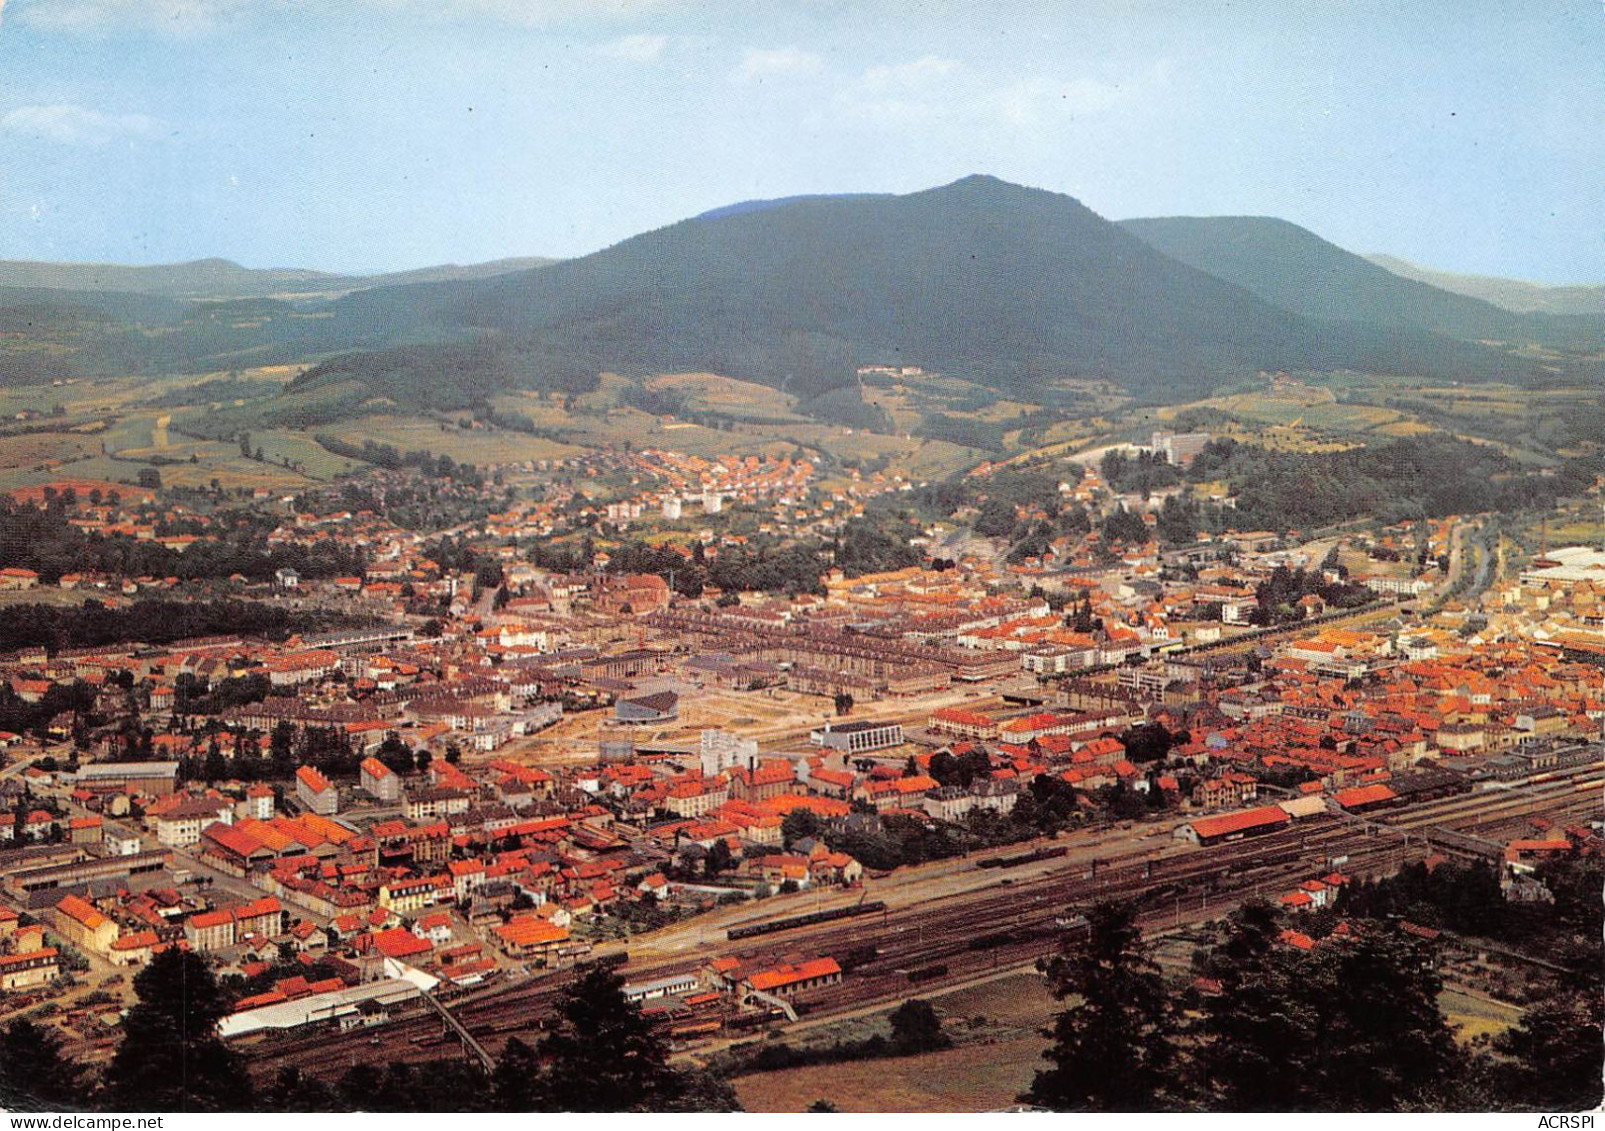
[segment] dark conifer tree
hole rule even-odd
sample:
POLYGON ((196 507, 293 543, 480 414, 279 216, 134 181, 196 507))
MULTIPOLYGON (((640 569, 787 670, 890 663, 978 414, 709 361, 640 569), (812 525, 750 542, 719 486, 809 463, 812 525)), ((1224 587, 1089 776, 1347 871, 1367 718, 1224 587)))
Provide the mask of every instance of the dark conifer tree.
POLYGON ((251 1082, 237 1056, 223 1045, 217 1034, 217 1024, 228 1011, 228 1004, 203 957, 173 947, 156 956, 133 982, 140 1001, 128 1012, 123 1024, 123 1040, 104 1078, 107 1105, 117 1110, 216 1111, 250 1110, 253 1099, 251 1082))
POLYGON ((1089 912, 1090 935, 1042 964, 1058 998, 1080 997, 1080 1003, 1062 1011, 1050 1033, 1054 1043, 1043 1054, 1053 1067, 1038 1072, 1025 1100, 1058 1110, 1130 1112, 1157 1110, 1167 1105, 1166 1080, 1175 1058, 1175 1020, 1167 990, 1134 921, 1134 907, 1101 902, 1089 912))
POLYGON ((62 1055, 60 1040, 50 1031, 23 1018, 12 1021, 0 1034, 0 1108, 15 1111, 42 1110, 68 1110, 80 1106, 82 1098, 78 1079, 83 1069, 62 1055))

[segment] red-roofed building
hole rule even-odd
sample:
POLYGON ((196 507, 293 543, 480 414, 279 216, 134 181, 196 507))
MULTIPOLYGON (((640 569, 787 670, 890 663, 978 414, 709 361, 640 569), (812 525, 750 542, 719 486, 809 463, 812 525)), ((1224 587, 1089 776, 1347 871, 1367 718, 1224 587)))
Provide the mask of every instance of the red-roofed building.
POLYGON ((792 965, 786 964, 750 975, 742 983, 744 988, 785 997, 816 988, 839 983, 842 978, 842 970, 834 958, 824 957, 792 965))
POLYGON ((375 757, 370 756, 362 761, 359 768, 359 783, 362 789, 373 797, 383 802, 395 802, 401 800, 402 790, 400 776, 375 757))
POLYGON ((504 952, 515 958, 530 958, 549 963, 555 959, 558 948, 569 941, 569 933, 566 927, 560 927, 537 915, 523 915, 496 929, 496 936, 504 952))
POLYGON ((24 590, 36 587, 39 582, 39 575, 35 571, 21 567, 7 567, 0 570, 0 590, 24 590))
POLYGON ((250 935, 272 938, 283 932, 283 910, 278 898, 265 897, 248 903, 191 915, 184 924, 185 937, 191 948, 202 952, 225 949, 243 942, 250 935))
POLYGON ((52 918, 56 931, 78 949, 104 955, 120 935, 117 923, 105 916, 92 904, 77 895, 70 894, 63 897, 53 908, 52 918))
POLYGON ((991 716, 958 708, 944 708, 933 711, 927 720, 927 729, 936 733, 991 742, 997 739, 999 732, 998 724, 991 716))
POLYGON ((310 766, 301 766, 296 773, 296 796, 307 809, 320 816, 333 816, 338 810, 338 794, 332 784, 316 769, 310 766))
POLYGON ((1377 783, 1337 791, 1331 796, 1338 805, 1351 812, 1361 812, 1389 806, 1397 802, 1398 796, 1388 785, 1377 783))
POLYGON ((432 952, 434 948, 430 940, 420 937, 404 927, 398 927, 374 933, 371 937, 373 948, 386 957, 401 961, 432 952))
POLYGON ((0 991, 14 991, 30 989, 53 981, 59 974, 58 952, 56 948, 40 948, 28 952, 0 956, 0 991))
POLYGON ((1260 808, 1201 818, 1177 829, 1175 834, 1178 839, 1185 839, 1201 845, 1215 844, 1273 831, 1292 823, 1289 814, 1279 806, 1269 806, 1260 808))

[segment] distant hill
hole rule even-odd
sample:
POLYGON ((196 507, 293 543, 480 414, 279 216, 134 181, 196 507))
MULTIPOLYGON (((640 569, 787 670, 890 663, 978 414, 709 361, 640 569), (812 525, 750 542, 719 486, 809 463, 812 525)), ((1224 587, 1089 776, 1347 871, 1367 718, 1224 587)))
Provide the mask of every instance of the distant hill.
POLYGON ((262 298, 206 302, 191 302, 132 292, 79 291, 0 286, 0 387, 47 382, 62 377, 149 375, 220 370, 290 362, 333 350, 382 346, 390 343, 335 327, 325 318, 282 301, 262 298))
POLYGON ((368 287, 453 279, 476 279, 545 265, 554 261, 536 258, 505 259, 471 266, 446 265, 372 276, 335 274, 301 269, 250 269, 225 259, 214 258, 176 264, 143 266, 19 261, 0 261, 0 286, 84 292, 122 292, 185 299, 228 299, 339 294, 368 287))
POLYGON ((1458 274, 1426 268, 1403 259, 1383 254, 1371 254, 1364 258, 1398 276, 1430 285, 1446 291, 1478 299, 1515 312, 1563 315, 1605 316, 1605 285, 1545 285, 1519 280, 1488 276, 1458 274))
MULTIPOLYGON (((1538 362, 1457 338, 1513 340, 1525 317, 1399 279, 1288 224, 1247 220, 1243 233, 1202 221, 1150 222, 1143 238, 1063 195, 974 175, 938 188, 905 195, 816 196, 739 204, 643 234, 583 258, 505 272, 514 261, 361 279, 304 272, 253 272, 222 260, 152 269, 10 265, 61 284, 101 282, 99 291, 27 289, 29 318, 40 336, 0 337, 0 384, 77 375, 211 371, 324 358, 284 393, 287 411, 313 400, 322 416, 382 395, 402 406, 441 408, 479 403, 499 389, 522 387, 577 392, 594 386, 598 373, 713 372, 782 389, 808 404, 833 405, 820 394, 856 384, 854 369, 868 363, 908 363, 1030 398, 1061 379, 1100 377, 1153 401, 1182 401, 1267 370, 1402 373, 1438 378, 1526 380, 1538 362), (189 302, 196 290, 303 287, 296 295, 189 302), (185 295, 141 294, 177 305, 133 304, 128 287, 180 290, 185 295), (1169 226, 1173 253, 1152 246, 1156 225, 1169 226)), ((0 311, 9 326, 18 308, 8 303, 0 311)))
POLYGON ((1290 222, 1268 217, 1174 217, 1125 220, 1120 225, 1167 255, 1243 287, 1268 302, 1306 317, 1414 328, 1467 340, 1497 340, 1521 343, 1539 340, 1542 328, 1529 319, 1491 304, 1401 277, 1339 247, 1290 222))
POLYGON ((431 282, 485 279, 516 272, 538 269, 556 263, 557 259, 542 257, 510 257, 477 264, 464 265, 448 264, 368 276, 356 276, 357 287, 340 289, 360 289, 431 282))
MULTIPOLYGON (((334 322, 327 314, 327 302, 353 290, 374 286, 489 278, 503 272, 536 269, 554 261, 525 258, 467 266, 448 265, 378 276, 341 276, 301 270, 251 270, 221 259, 149 267, 0 261, 0 388, 71 376, 143 375, 220 370, 297 361, 340 350, 393 346, 421 339, 408 329, 376 337, 360 325, 334 322)), ((457 340, 468 335, 443 329, 429 340, 457 340)))
MULTIPOLYGON (((1521 369, 1521 363, 1408 326, 1318 323, 1163 253, 1067 196, 974 175, 949 185, 903 196, 811 197, 715 212, 647 233, 587 257, 484 281, 373 289, 346 296, 331 306, 337 324, 361 326, 369 336, 464 327, 582 367, 645 371, 701 370, 777 386, 804 397, 850 382, 856 364, 901 361, 1008 388, 1031 389, 1064 376, 1108 377, 1146 397, 1171 400, 1267 369, 1353 369, 1475 376, 1521 369)), ((307 383, 348 381, 350 367, 336 361, 306 376, 307 383)), ((417 376, 420 358, 410 351, 397 368, 417 376)), ((442 363, 440 381, 457 379, 442 363)))

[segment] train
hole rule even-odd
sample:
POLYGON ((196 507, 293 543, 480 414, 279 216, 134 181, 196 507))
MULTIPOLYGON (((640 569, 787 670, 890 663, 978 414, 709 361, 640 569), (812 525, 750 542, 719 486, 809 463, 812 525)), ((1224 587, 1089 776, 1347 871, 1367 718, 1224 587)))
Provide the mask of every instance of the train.
POLYGON ((1007 856, 990 857, 978 861, 976 866, 983 869, 1000 868, 1011 868, 1042 860, 1067 856, 1069 850, 1067 846, 1037 848, 1035 851, 1007 856))
POLYGON ((883 912, 887 905, 882 901, 867 901, 841 908, 792 916, 728 929, 726 933, 729 940, 743 939, 836 920, 883 912))
POLYGON ((586 970, 597 968, 608 970, 617 969, 627 964, 629 959, 628 951, 608 954, 582 960, 575 963, 575 969, 586 970))

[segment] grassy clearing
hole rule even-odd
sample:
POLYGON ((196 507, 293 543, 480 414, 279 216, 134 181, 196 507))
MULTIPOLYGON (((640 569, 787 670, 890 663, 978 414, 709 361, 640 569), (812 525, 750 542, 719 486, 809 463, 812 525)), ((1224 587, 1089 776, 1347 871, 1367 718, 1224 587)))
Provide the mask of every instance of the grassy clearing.
POLYGON ((437 456, 444 455, 456 461, 480 465, 513 463, 529 460, 563 458, 581 453, 582 449, 543 438, 510 431, 483 429, 463 429, 425 417, 373 415, 328 429, 350 442, 360 444, 365 440, 392 446, 402 452, 426 450, 437 456))
MULTIPOLYGON (((816 1099, 825 1098, 844 1111, 982 1111, 1010 1105, 1031 1082, 1046 1043, 1039 1031, 1061 1009, 1041 977, 1032 973, 1017 973, 928 998, 959 1045, 940 1052, 854 1064, 825 1065, 741 1077, 733 1081, 748 1111, 802 1111, 816 1099)), ((799 1037, 802 1041, 862 1040, 873 1032, 885 1033, 886 1011, 849 1020, 799 1037)))
POLYGON ((663 374, 649 379, 644 383, 649 390, 674 392, 688 397, 697 407, 735 418, 808 420, 793 411, 798 398, 766 386, 708 373, 663 374))
POLYGON ((1036 973, 1018 973, 965 988, 931 999, 935 1007, 948 1018, 950 1028, 959 1020, 983 1018, 990 1024, 1034 1029, 1047 1023, 1063 1007, 1054 998, 1045 979, 1036 973))
POLYGON ((9 471, 34 469, 45 470, 41 465, 49 463, 68 463, 99 452, 100 444, 98 439, 81 435, 62 433, 44 433, 28 435, 0 437, 0 470, 9 471))
MULTIPOLYGON (((207 487, 214 478, 224 488, 247 487, 265 487, 271 490, 304 486, 309 482, 308 478, 287 469, 240 458, 237 446, 191 441, 166 452, 173 459, 183 452, 183 461, 159 467, 164 485, 207 487), (187 462, 190 452, 197 454, 197 463, 187 462)), ((0 490, 69 478, 95 480, 121 484, 135 484, 140 471, 150 465, 137 460, 97 455, 45 471, 22 469, 0 472, 0 490)))
POLYGON ((753 1112, 803 1112, 815 1100, 825 1098, 843 1112, 982 1112, 1008 1106, 1031 1083, 1043 1045, 1042 1037, 1030 1037, 985 1044, 971 1044, 922 1056, 808 1067, 741 1077, 733 1082, 745 1110, 753 1112))
POLYGON ((1393 409, 1358 403, 1337 403, 1329 390, 1306 389, 1288 393, 1248 393, 1197 402, 1197 407, 1216 408, 1240 419, 1293 428, 1299 425, 1316 432, 1343 435, 1368 432, 1406 419, 1405 414, 1393 409))
POLYGON ((341 474, 366 470, 369 465, 332 454, 317 443, 310 434, 285 430, 251 432, 252 446, 261 449, 266 460, 271 463, 279 463, 287 459, 304 475, 310 478, 327 481, 341 474))
POLYGON ((1496 1036, 1519 1023, 1522 1013, 1520 1007, 1457 989, 1445 989, 1439 994, 1438 1003, 1449 1024, 1456 1032, 1457 1039, 1466 1044, 1478 1036, 1496 1036))

